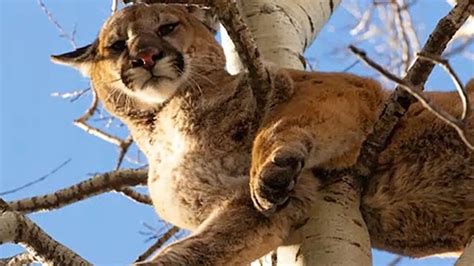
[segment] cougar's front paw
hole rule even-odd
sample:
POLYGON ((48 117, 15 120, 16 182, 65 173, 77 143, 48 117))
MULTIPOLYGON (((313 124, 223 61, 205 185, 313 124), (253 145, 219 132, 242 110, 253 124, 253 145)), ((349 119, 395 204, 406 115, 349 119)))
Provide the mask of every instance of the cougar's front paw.
POLYGON ((256 208, 260 211, 267 214, 275 212, 278 206, 283 205, 289 200, 289 195, 296 183, 300 173, 304 165, 305 158, 304 154, 292 151, 279 151, 274 153, 273 157, 268 161, 262 165, 259 172, 256 172, 252 178, 251 187, 251 197, 256 208))

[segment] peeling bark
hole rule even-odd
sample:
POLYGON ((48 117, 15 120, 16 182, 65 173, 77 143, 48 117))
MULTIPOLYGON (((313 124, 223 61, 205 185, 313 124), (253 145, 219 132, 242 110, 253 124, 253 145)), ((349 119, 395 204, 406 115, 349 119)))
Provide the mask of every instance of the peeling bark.
POLYGON ((92 265, 81 257, 62 244, 56 241, 44 232, 44 231, 28 218, 20 213, 11 210, 7 203, 0 199, 0 244, 7 243, 18 243, 25 247, 30 254, 34 256, 36 260, 44 265, 92 265))

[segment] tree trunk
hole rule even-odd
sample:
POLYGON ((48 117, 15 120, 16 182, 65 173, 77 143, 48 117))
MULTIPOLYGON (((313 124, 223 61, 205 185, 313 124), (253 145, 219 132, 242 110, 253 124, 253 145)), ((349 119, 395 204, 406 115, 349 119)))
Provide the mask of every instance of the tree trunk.
POLYGON ((455 265, 456 266, 467 266, 474 265, 474 236, 472 240, 471 238, 471 241, 465 249, 463 253, 456 262, 455 265))

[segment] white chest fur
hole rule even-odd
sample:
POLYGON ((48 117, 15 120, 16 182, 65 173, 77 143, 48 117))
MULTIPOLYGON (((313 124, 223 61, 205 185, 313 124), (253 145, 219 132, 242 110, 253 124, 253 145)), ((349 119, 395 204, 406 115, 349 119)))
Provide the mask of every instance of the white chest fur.
POLYGON ((153 146, 152 150, 157 152, 150 154, 148 159, 150 163, 148 185, 155 209, 161 218, 178 226, 186 228, 192 227, 194 225, 187 223, 189 214, 185 213, 185 208, 183 208, 181 200, 177 193, 179 188, 177 186, 181 179, 180 168, 184 163, 186 154, 189 152, 192 141, 186 138, 184 134, 176 129, 171 118, 163 118, 160 122, 160 138, 153 146))

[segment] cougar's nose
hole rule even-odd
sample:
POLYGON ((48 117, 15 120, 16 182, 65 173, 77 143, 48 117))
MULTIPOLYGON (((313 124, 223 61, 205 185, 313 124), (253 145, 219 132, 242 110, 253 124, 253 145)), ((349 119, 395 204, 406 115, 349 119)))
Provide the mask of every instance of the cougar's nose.
POLYGON ((142 67, 149 70, 152 70, 156 63, 158 61, 164 57, 164 53, 161 51, 156 50, 158 49, 149 48, 147 49, 141 50, 132 60, 132 66, 135 67, 142 67))

